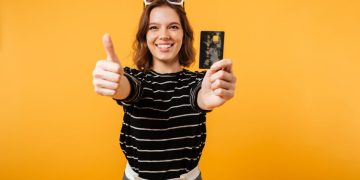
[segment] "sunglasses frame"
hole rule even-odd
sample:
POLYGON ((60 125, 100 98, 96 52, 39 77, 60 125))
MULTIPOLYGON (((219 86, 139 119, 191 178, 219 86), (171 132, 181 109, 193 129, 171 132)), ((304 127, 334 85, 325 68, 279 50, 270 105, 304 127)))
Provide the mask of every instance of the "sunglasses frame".
MULTIPOLYGON (((181 2, 173 2, 169 0, 166 1, 169 3, 175 5, 179 5, 183 7, 184 3, 184 0, 181 0, 181 2)), ((145 8, 148 4, 149 5, 153 2, 147 2, 147 0, 144 0, 144 1, 145 8)))

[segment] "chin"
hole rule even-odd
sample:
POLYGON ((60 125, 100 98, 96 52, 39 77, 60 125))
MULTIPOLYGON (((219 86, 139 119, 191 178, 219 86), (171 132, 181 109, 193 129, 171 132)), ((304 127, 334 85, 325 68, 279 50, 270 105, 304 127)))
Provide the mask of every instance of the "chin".
POLYGON ((176 60, 173 58, 160 58, 157 60, 164 62, 172 62, 176 60))

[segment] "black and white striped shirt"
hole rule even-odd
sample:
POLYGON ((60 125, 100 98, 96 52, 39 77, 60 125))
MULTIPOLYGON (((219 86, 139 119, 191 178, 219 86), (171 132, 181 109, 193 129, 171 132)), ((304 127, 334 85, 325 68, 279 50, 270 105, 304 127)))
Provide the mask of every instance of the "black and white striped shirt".
POLYGON ((124 112, 124 117, 120 137, 120 145, 130 165, 134 171, 138 173, 141 178, 150 179, 163 179, 178 178, 182 174, 186 173, 197 166, 203 149, 205 144, 206 134, 206 111, 201 110, 197 104, 197 94, 200 88, 205 72, 192 72, 185 69, 176 73, 160 74, 153 71, 145 72, 125 67, 125 76, 129 79, 131 86, 131 93, 125 100, 117 100, 118 104, 123 106, 124 112))

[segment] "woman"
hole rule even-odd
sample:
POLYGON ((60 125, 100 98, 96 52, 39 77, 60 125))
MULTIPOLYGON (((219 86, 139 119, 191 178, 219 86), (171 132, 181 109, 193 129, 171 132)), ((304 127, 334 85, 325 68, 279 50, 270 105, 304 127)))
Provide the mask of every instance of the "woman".
POLYGON ((157 0, 151 1, 145 0, 145 7, 140 21, 135 43, 134 61, 138 69, 123 68, 114 51, 111 39, 107 34, 102 37, 107 55, 107 60, 99 60, 93 72, 93 82, 95 90, 98 94, 111 97, 116 100, 119 105, 123 106, 124 116, 120 139, 120 145, 128 162, 125 170, 124 179, 202 179, 198 165, 205 144, 206 134, 206 113, 223 104, 234 96, 236 79, 232 71, 232 63, 229 59, 216 62, 207 72, 192 72, 183 68, 188 66, 194 62, 193 33, 186 16, 183 6, 183 0, 157 0))

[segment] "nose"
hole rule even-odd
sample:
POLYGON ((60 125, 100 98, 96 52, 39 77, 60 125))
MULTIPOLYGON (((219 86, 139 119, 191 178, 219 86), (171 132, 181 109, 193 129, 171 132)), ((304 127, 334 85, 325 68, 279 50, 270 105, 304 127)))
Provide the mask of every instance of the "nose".
POLYGON ((166 41, 170 39, 171 38, 167 35, 161 35, 160 38, 160 40, 166 41))
POLYGON ((160 35, 159 39, 165 41, 170 39, 169 33, 168 33, 167 29, 163 29, 160 34, 160 35))

